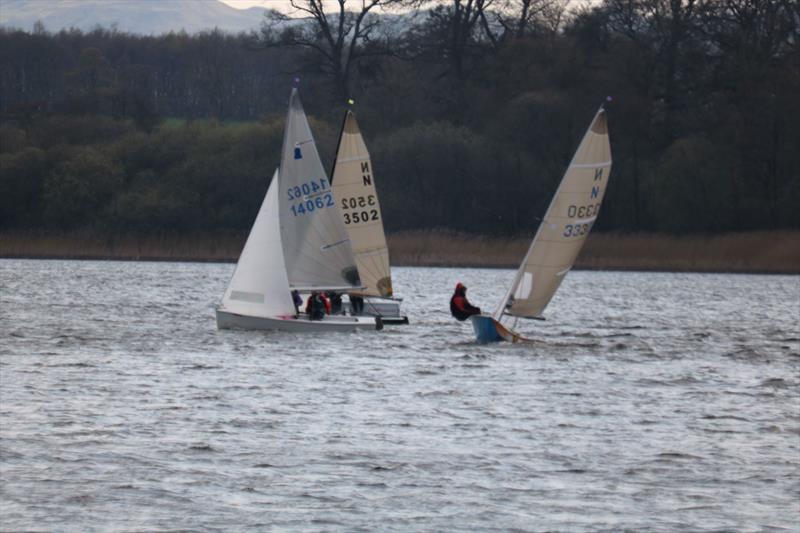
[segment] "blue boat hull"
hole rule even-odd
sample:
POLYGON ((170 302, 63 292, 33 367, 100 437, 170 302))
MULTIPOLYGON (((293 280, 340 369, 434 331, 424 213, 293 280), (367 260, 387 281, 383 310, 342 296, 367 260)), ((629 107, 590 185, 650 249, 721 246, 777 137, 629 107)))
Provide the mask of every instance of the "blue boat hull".
POLYGON ((482 344, 495 342, 499 342, 505 340, 499 333, 496 325, 497 323, 492 316, 480 315, 475 315, 470 318, 476 337, 477 342, 482 344))

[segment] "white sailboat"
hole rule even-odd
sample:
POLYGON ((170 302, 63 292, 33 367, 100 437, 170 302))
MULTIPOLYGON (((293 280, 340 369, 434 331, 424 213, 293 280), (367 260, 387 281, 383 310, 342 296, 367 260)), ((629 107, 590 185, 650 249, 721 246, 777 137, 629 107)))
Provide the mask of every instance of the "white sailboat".
POLYGON ((375 185, 371 159, 353 112, 347 109, 340 134, 336 157, 331 175, 333 191, 340 214, 351 243, 363 289, 348 292, 352 296, 364 298, 363 315, 381 316, 385 324, 407 324, 409 319, 401 314, 400 307, 402 300, 393 296, 389 254, 383 225, 382 214, 375 185))
POLYGON ((356 290, 362 288, 349 240, 336 209, 332 190, 323 169, 296 87, 291 94, 283 145, 280 169, 276 171, 247 240, 229 285, 216 312, 218 329, 231 328, 314 332, 382 328, 381 318, 332 315, 320 320, 311 320, 309 316, 296 310, 290 291, 356 290))
POLYGON ((582 140, 555 194, 510 288, 494 313, 477 315, 470 318, 478 341, 483 343, 501 341, 518 342, 525 339, 512 329, 518 318, 543 319, 541 315, 575 261, 598 215, 607 185, 612 163, 605 109, 600 107, 582 140), (504 324, 502 320, 513 321, 512 327, 504 324))

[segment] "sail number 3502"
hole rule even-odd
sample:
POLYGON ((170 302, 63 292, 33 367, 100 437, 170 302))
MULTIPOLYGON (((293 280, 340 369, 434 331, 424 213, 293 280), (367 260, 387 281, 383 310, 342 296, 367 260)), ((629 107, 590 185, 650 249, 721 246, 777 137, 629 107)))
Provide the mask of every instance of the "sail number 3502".
POLYGON ((377 208, 370 208, 378 205, 374 195, 365 196, 361 196, 345 198, 341 198, 341 206, 344 222, 347 225, 379 220, 380 217, 377 208))

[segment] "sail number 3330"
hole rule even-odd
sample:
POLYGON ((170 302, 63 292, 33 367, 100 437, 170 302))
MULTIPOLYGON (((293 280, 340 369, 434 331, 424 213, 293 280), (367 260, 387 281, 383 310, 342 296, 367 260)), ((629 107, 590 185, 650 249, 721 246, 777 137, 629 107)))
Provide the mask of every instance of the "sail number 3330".
MULTIPOLYGON (((583 218, 596 216, 600 208, 600 203, 581 206, 571 205, 568 207, 567 214, 569 218, 583 218)), ((564 228, 563 237, 578 237, 588 234, 593 224, 594 219, 585 222, 579 221, 575 223, 565 224, 564 228)))
POLYGON ((287 191, 288 199, 292 202, 296 202, 290 205, 290 210, 294 216, 302 215, 312 212, 316 210, 335 206, 333 196, 326 179, 320 179, 306 182, 296 186, 290 187, 287 191))
POLYGON ((592 226, 591 222, 587 223, 579 224, 565 224, 563 236, 566 237, 575 237, 582 236, 588 234, 592 226))

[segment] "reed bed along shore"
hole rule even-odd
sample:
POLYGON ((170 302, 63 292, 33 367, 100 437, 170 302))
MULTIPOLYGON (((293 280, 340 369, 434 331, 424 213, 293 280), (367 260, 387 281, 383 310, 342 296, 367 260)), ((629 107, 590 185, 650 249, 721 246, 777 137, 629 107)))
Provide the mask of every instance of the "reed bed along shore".
POLYGON ((7 258, 78 259, 120 260, 189 261, 216 262, 237 261, 247 235, 227 234, 192 234, 188 235, 172 234, 141 235, 133 234, 102 235, 88 231, 63 233, 57 232, 7 232, 0 232, 0 257, 7 258))
MULTIPOLYGON (((579 269, 714 272, 800 273, 800 231, 772 231, 706 235, 676 236, 656 234, 593 233, 589 238, 576 264, 579 269)), ((88 232, 56 233, 0 231, 0 258, 21 258, 98 259, 230 262, 237 260, 245 239, 245 234, 185 235, 170 234, 101 236, 88 232)), ((400 266, 493 267, 517 267, 530 243, 530 237, 501 238, 444 231, 397 232, 388 236, 392 264, 400 266)))
MULTIPOLYGON (((769 232, 749 232, 714 235, 675 236, 662 234, 641 234, 595 233, 590 235, 575 265, 576 269, 706 272, 735 272, 800 273, 800 231, 773 231, 769 232)), ((391 235, 390 242, 393 264, 404 265, 504 267, 516 267, 524 256, 530 243, 530 237, 508 239, 441 232, 414 232, 391 235)))

